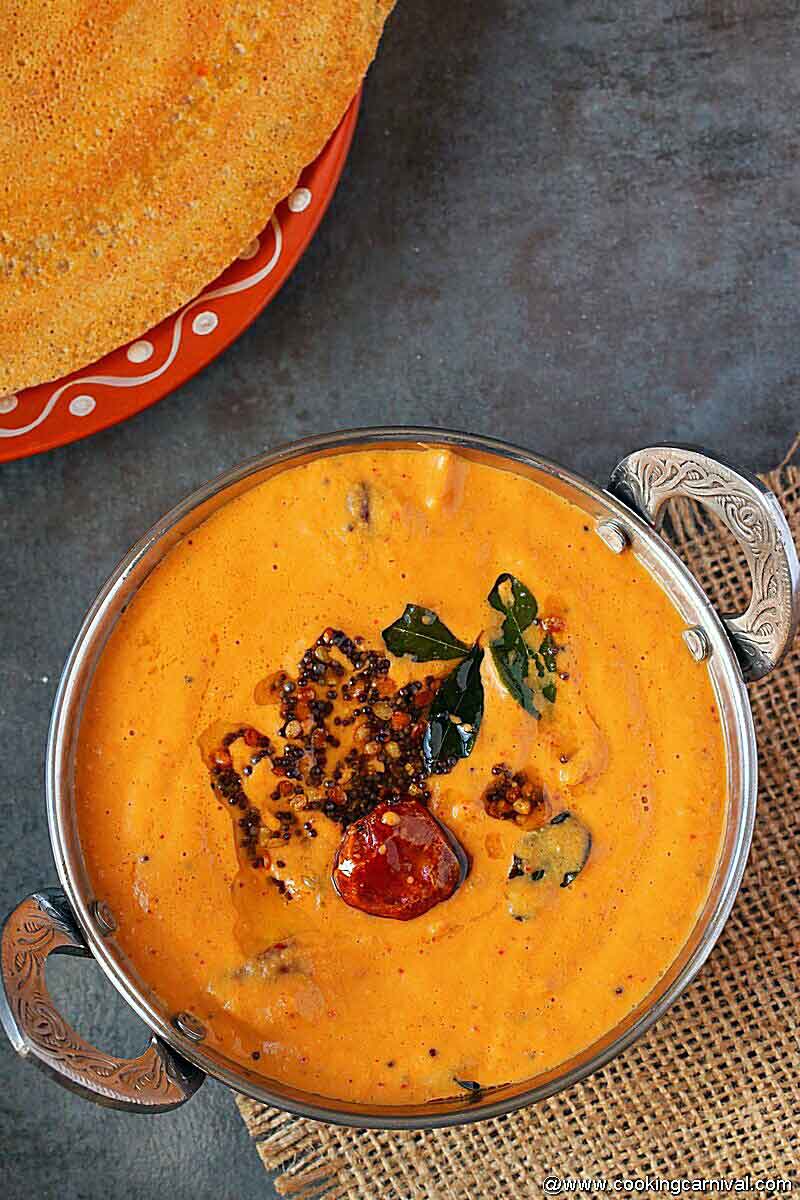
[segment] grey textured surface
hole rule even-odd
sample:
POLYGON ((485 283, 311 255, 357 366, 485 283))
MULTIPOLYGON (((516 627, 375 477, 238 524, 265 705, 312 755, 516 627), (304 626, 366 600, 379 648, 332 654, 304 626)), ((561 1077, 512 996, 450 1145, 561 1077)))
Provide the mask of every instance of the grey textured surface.
MULTIPOLYGON (((362 118, 346 174, 323 226, 289 284, 251 330, 202 376, 141 417, 84 443, 0 469, 0 728, 4 767, 0 909, 53 877, 40 784, 48 711, 60 667, 84 610, 116 560, 148 524, 199 482, 266 445, 314 431, 374 422, 411 421, 461 427, 515 439, 601 480, 628 449, 664 438, 704 443, 749 467, 766 468, 778 462, 800 423, 800 308, 796 288, 800 258, 800 24, 792 0, 540 0, 435 0, 400 0, 367 86, 362 118)), ((0 1047, 0 1188, 6 1200, 149 1196, 243 1198, 273 1195, 226 1091, 210 1083, 177 1114, 141 1119, 91 1108, 17 1061, 4 1041, 0 1047)), ((135 1024, 90 964, 62 961, 54 974, 66 1011, 103 1045, 131 1053, 141 1040, 135 1024)))

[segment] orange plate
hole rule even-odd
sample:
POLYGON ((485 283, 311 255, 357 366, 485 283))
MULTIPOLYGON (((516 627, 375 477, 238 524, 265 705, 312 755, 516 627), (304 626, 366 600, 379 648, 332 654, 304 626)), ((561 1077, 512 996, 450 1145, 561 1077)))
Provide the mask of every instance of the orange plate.
POLYGON ((257 317, 289 276, 312 237, 334 193, 352 141, 361 97, 360 90, 320 156, 304 170, 294 191, 278 207, 263 232, 223 274, 202 293, 141 338, 120 347, 91 366, 59 380, 0 397, 0 462, 25 457, 71 442, 125 420, 166 396, 212 361, 257 317))

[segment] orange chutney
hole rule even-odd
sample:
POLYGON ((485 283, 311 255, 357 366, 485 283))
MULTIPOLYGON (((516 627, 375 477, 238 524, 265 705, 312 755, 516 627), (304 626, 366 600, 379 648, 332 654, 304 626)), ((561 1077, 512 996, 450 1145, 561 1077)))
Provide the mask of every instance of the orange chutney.
MULTIPOLYGON (((170 1009, 192 1011, 208 1028, 206 1045, 282 1083, 341 1100, 406 1104, 460 1093, 457 1078, 487 1086, 534 1077, 569 1058, 611 1029, 648 993, 677 957, 708 895, 725 825, 726 777, 722 731, 708 672, 684 650, 680 615, 632 554, 612 555, 581 510, 527 478, 435 447, 346 452, 285 470, 225 504, 167 554, 121 617, 100 659, 82 719, 76 778, 80 837, 92 886, 117 915, 119 944, 137 974, 170 1009), (230 810, 209 787, 208 752, 219 730, 253 726, 283 746, 276 696, 263 681, 282 671, 295 677, 302 654, 326 628, 340 629, 390 658, 394 685, 451 672, 453 662, 418 663, 387 654, 380 634, 411 602, 428 607, 461 639, 489 644, 499 623, 486 595, 501 572, 511 572, 535 594, 540 613, 558 616, 558 692, 537 721, 503 687, 490 653, 483 659, 484 716, 472 753, 428 782, 431 810, 467 850, 471 871, 452 896, 411 920, 384 919, 347 906, 330 883, 342 826, 314 811, 313 834, 266 845, 260 870, 242 858, 230 810), (497 763, 535 779, 553 814, 568 809, 592 834, 589 861, 568 887, 551 888, 531 920, 515 920, 508 906, 508 875, 523 829, 486 812, 485 797, 497 763)), ((244 787, 271 837, 279 827, 271 762, 264 760, 245 770, 244 787)), ((238 742, 230 751, 240 767, 248 750, 238 742)))

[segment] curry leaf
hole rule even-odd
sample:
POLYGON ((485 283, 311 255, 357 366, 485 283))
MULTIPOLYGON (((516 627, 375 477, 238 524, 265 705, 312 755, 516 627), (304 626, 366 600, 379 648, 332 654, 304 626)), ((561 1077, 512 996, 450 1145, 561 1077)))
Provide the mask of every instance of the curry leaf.
POLYGON ((555 656, 557 648, 551 634, 547 633, 541 643, 539 649, 539 654, 546 670, 552 674, 557 671, 555 656))
POLYGON ((427 769, 434 773, 445 773, 453 767, 452 759, 465 758, 472 752, 482 719, 484 704, 484 692, 481 677, 481 668, 484 652, 477 642, 463 660, 445 679, 438 689, 430 707, 427 726, 423 741, 423 758, 427 769))
POLYGON ((525 711, 537 718, 542 715, 535 705, 533 692, 526 680, 527 670, 527 653, 523 656, 515 649, 508 649, 499 642, 494 642, 490 647, 493 661, 499 677, 510 694, 525 711))
POLYGON ((461 658, 468 654, 469 646, 458 639, 444 624, 435 612, 416 604, 407 604, 403 614, 383 631, 382 636, 389 651, 396 656, 409 655, 416 662, 461 658))
POLYGON ((539 692, 549 703, 554 703, 556 694, 555 681, 551 678, 556 672, 555 652, 557 648, 550 635, 546 633, 537 651, 526 641, 525 633, 536 619, 538 608, 536 600, 529 588, 512 574, 505 572, 498 577, 488 597, 489 604, 504 616, 500 635, 490 643, 491 654, 499 678, 510 694, 525 711, 537 718, 542 715, 535 702, 535 693, 529 681, 529 667, 532 662, 539 692))
POLYGON ((502 642, 506 648, 516 647, 523 655, 528 651, 524 641, 523 633, 537 616, 537 603, 534 596, 526 586, 512 574, 505 572, 498 577, 488 597, 488 601, 495 610, 504 614, 502 630, 502 642))

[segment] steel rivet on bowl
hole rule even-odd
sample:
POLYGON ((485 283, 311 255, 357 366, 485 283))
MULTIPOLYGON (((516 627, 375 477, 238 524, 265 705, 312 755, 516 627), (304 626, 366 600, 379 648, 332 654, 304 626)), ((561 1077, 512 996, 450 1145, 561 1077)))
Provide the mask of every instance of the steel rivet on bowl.
POLYGON ((109 905, 105 901, 95 900, 91 906, 91 913, 95 924, 102 936, 109 936, 117 931, 117 921, 115 916, 109 905))
POLYGON ((596 527, 596 532, 608 547, 616 554, 622 553, 630 544, 630 537, 626 529, 619 521, 612 519, 607 519, 599 522, 596 527))
POLYGON ((693 658, 698 662, 704 661, 711 655, 711 646, 706 633, 701 627, 697 626, 685 630, 682 635, 683 639, 693 658))
POLYGON ((183 1011, 176 1014, 173 1020, 174 1024, 178 1030, 191 1040, 195 1042, 200 1042, 206 1037, 207 1031, 204 1025, 193 1014, 183 1011))

